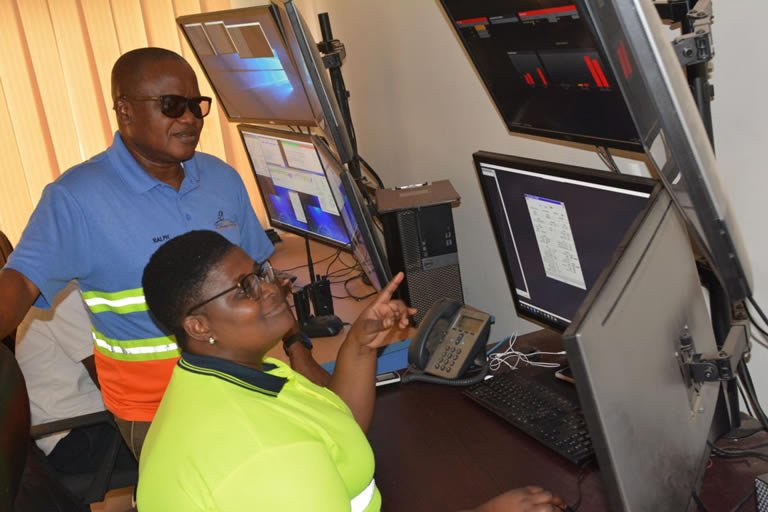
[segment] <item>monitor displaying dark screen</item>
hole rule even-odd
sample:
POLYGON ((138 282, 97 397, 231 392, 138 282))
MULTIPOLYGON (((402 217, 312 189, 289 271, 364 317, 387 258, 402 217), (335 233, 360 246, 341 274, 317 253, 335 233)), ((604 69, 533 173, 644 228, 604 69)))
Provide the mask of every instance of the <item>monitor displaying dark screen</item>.
POLYGON ((328 70, 324 66, 323 60, 309 29, 293 0, 274 0, 277 7, 282 29, 289 49, 296 64, 314 115, 316 124, 334 147, 342 163, 346 163, 353 159, 354 153, 347 125, 344 119, 332 86, 328 70))
POLYGON ((655 184, 653 180, 479 151, 474 156, 477 173, 517 313, 522 317, 561 332, 568 326, 591 288, 647 205, 655 184))
POLYGON ((276 7, 269 5, 184 16, 176 19, 180 27, 209 81, 229 120, 234 121, 267 124, 315 126, 315 119, 301 80, 286 45, 277 21, 276 7))
POLYGON ((321 139, 313 136, 313 140, 328 177, 329 182, 348 232, 350 236, 353 254, 374 288, 379 291, 391 278, 391 274, 385 254, 384 248, 380 246, 376 238, 374 222, 367 210, 358 186, 349 172, 345 169, 331 149, 321 139))
POLYGON ((277 228, 304 236, 344 249, 350 249, 350 240, 343 220, 316 149, 309 135, 282 131, 247 125, 239 125, 238 128, 248 155, 271 225, 277 228))
MULTIPOLYGON (((631 116, 609 67, 597 48, 592 32, 575 5, 567 0, 441 0, 443 7, 509 130, 517 132, 590 144, 642 151, 641 143, 631 116)), ((632 73, 631 67, 624 67, 624 73, 632 73)))

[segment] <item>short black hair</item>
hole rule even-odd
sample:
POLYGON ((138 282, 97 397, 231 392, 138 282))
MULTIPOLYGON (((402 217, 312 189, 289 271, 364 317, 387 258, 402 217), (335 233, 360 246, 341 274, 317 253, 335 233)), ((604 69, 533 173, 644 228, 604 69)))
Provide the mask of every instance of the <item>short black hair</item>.
POLYGON ((235 245, 218 233, 211 231, 199 230, 185 233, 170 240, 164 244, 152 255, 143 272, 142 283, 146 302, 154 318, 176 337, 177 343, 182 350, 186 349, 188 340, 183 326, 183 321, 190 307, 203 300, 201 296, 202 287, 210 272, 235 245))
POLYGON ((140 48, 129 51, 119 57, 112 68, 111 77, 112 100, 115 101, 121 96, 135 94, 134 90, 143 77, 143 74, 146 64, 164 60, 175 60, 189 64, 182 56, 177 53, 167 49, 156 47, 147 47, 145 48, 140 48))

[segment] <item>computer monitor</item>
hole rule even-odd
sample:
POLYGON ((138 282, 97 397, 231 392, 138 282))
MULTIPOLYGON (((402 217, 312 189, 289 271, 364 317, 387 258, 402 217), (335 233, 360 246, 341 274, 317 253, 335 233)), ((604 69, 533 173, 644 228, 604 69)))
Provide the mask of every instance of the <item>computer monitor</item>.
MULTIPOLYGON (((617 78, 619 86, 634 120, 649 162, 689 221, 694 235, 702 240, 706 255, 727 294, 727 302, 735 304, 752 295, 752 278, 748 255, 721 179, 731 173, 720 174, 712 145, 675 51, 670 43, 667 29, 662 23, 656 10, 656 3, 645 0, 606 1, 602 0, 574 0, 587 23, 593 28, 596 38, 617 78)), ((693 9, 688 16, 694 18, 693 9)))
POLYGON ((507 127, 511 131, 589 144, 642 151, 641 141, 613 74, 580 10, 571 0, 440 0, 444 9, 507 127))
POLYGON ((341 212, 338 206, 316 148, 310 135, 277 130, 249 125, 237 125, 239 130, 271 225, 277 228, 316 240, 346 250, 350 249, 351 243, 341 212))
POLYGON ((268 5, 178 17, 177 22, 210 83, 229 121, 265 124, 315 126, 315 118, 298 72, 289 52, 277 20, 276 7, 268 5))
POLYGON ((701 287, 686 223, 665 189, 653 197, 648 211, 620 254, 603 273, 563 336, 564 344, 573 373, 611 509, 617 511, 683 511, 697 509, 694 494, 699 490, 709 454, 707 442, 716 408, 720 381, 693 383, 690 369, 683 364, 681 339, 692 339, 692 353, 716 355, 718 351, 701 287))
POLYGON ((392 277, 384 250, 381 246, 376 236, 374 221, 368 211, 359 188, 350 172, 346 170, 326 143, 314 135, 312 138, 325 169, 344 222, 350 237, 353 254, 374 288, 379 291, 392 277))
POLYGON ((473 155, 483 195, 518 316, 561 333, 570 324, 589 291, 611 259, 634 223, 638 222, 656 186, 653 180, 486 152, 478 152, 473 155))
POLYGON ((289 49, 298 68, 300 77, 303 82, 317 125, 336 150, 342 163, 347 163, 353 159, 354 155, 348 128, 342 115, 321 55, 306 24, 293 0, 272 0, 278 9, 282 29, 289 49))

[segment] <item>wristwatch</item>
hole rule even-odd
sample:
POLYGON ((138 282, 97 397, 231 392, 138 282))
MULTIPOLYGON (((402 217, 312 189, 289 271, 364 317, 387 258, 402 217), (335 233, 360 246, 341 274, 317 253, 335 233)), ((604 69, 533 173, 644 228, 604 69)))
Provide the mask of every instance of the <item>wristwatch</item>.
POLYGON ((283 340, 283 346, 286 353, 288 356, 288 350, 290 346, 297 342, 305 346, 308 350, 312 350, 313 346, 310 338, 304 333, 299 331, 299 332, 293 334, 283 340))

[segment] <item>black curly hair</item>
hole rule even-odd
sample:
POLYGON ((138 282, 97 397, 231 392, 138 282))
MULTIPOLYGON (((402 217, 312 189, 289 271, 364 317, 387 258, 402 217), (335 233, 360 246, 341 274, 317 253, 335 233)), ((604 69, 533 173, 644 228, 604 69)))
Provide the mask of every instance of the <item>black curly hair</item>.
POLYGON ((236 246, 224 237, 213 231, 198 230, 185 233, 170 240, 161 246, 151 257, 143 272, 142 283, 147 304, 156 321, 176 336, 177 343, 182 350, 186 349, 188 340, 182 324, 189 308, 202 300, 201 293, 202 287, 212 268, 222 260, 226 253, 236 246))

